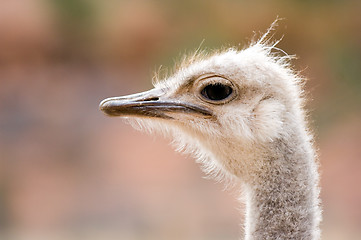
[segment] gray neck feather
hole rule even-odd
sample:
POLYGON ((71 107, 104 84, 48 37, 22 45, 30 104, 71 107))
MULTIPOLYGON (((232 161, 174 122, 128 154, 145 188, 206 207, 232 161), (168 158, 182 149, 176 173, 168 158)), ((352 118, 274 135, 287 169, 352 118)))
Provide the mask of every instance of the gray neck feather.
MULTIPOLYGON (((314 160, 314 154, 309 142, 301 141, 284 141, 280 140, 273 143, 271 148, 272 153, 267 155, 263 166, 252 180, 245 183, 246 189, 246 240, 257 239, 318 239, 320 234, 318 226, 320 219, 320 213, 318 195, 318 178, 317 167, 314 160)), ((298 140, 303 138, 298 136, 298 140)))

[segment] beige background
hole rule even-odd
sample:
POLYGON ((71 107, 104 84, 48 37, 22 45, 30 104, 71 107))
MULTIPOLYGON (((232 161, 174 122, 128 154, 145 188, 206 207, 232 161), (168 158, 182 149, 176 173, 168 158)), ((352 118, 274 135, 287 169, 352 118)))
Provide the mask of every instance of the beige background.
POLYGON ((321 163, 324 218, 322 226, 325 239, 360 239, 361 233, 361 79, 361 2, 356 0, 336 1, 253 1, 219 0, 203 1, 77 0, 2 0, 0 4, 0 239, 123 239, 127 240, 162 239, 238 239, 242 232, 242 207, 238 204, 236 191, 222 191, 222 185, 206 179, 192 159, 173 151, 166 139, 137 132, 117 118, 106 118, 98 109, 99 101, 106 97, 132 93, 150 89, 153 72, 162 65, 172 69, 173 64, 185 53, 198 48, 203 39, 202 49, 212 49, 224 46, 245 46, 254 35, 259 36, 277 17, 284 18, 275 32, 275 39, 285 36, 279 46, 287 52, 299 56, 293 63, 309 80, 306 86, 311 100, 308 105, 312 126, 315 130, 321 163))

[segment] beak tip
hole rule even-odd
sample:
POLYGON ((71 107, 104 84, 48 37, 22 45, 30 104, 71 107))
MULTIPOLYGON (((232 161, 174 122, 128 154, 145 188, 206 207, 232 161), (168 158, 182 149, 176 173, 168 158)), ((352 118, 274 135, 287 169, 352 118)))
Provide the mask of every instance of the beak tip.
POLYGON ((103 111, 105 107, 107 101, 106 100, 108 99, 106 99, 102 100, 99 104, 99 110, 103 111))
POLYGON ((108 99, 105 99, 101 101, 99 105, 99 110, 103 112, 105 115, 109 116, 113 115, 111 110, 111 106, 110 102, 112 102, 108 99))

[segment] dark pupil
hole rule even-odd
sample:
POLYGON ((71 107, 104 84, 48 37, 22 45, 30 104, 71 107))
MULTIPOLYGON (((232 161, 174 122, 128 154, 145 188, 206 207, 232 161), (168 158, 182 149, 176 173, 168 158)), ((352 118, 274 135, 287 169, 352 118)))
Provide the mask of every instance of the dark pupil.
POLYGON ((201 94, 208 99, 217 101, 218 100, 222 100, 228 97, 232 92, 232 88, 226 85, 220 84, 212 84, 207 86, 202 90, 201 94))

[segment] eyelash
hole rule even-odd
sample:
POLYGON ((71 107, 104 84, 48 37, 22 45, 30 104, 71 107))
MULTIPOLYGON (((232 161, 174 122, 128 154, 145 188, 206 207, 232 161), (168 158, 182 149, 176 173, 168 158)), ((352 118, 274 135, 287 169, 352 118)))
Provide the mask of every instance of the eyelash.
POLYGON ((200 98, 204 101, 215 104, 223 104, 231 100, 236 96, 237 90, 232 83, 232 82, 225 77, 218 75, 208 75, 197 79, 194 85, 198 85, 196 92, 200 98))

